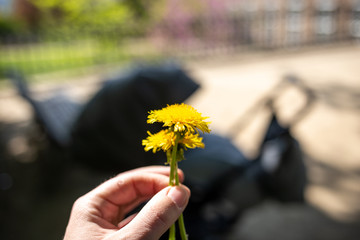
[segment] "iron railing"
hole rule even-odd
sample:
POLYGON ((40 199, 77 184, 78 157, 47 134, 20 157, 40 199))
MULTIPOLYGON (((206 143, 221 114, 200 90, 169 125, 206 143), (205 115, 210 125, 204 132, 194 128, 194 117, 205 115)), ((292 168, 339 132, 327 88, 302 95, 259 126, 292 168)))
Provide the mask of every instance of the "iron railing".
POLYGON ((188 18, 173 17, 162 22, 145 32, 124 36, 115 29, 85 29, 77 34, 68 35, 61 32, 49 31, 45 34, 29 34, 18 36, 0 36, 0 73, 8 68, 18 68, 29 74, 69 69, 129 61, 140 58, 155 59, 169 56, 178 57, 206 56, 220 54, 236 54, 240 51, 247 50, 297 48, 315 44, 336 43, 347 41, 354 42, 360 42, 360 0, 338 1, 334 0, 318 1, 273 1, 269 0, 255 1, 233 1, 222 14, 216 14, 206 13, 188 18))

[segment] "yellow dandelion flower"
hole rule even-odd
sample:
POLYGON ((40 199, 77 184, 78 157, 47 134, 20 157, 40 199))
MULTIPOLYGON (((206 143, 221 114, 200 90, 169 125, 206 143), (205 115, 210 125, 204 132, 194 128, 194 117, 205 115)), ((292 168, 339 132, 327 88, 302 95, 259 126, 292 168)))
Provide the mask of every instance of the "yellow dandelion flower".
MULTIPOLYGON (((165 130, 161 130, 160 132, 153 134, 152 135, 149 131, 148 133, 148 137, 142 141, 142 145, 144 146, 145 151, 148 151, 152 149, 153 153, 158 152, 156 151, 162 150, 165 152, 172 148, 175 144, 176 138, 176 134, 173 132, 165 130)), ((180 138, 178 142, 186 151, 186 148, 194 148, 199 147, 204 148, 204 143, 202 143, 202 137, 201 137, 197 134, 186 133, 184 136, 180 137, 180 138)))
MULTIPOLYGON (((188 148, 194 148, 199 147, 204 148, 204 144, 202 141, 202 137, 199 136, 198 130, 208 133, 211 131, 208 126, 211 122, 206 122, 207 117, 202 117, 200 113, 190 106, 182 103, 183 104, 176 104, 168 106, 160 110, 154 110, 149 112, 147 123, 162 122, 164 127, 167 127, 156 134, 152 134, 148 131, 148 137, 142 141, 145 151, 151 150, 155 153, 160 150, 166 151, 167 162, 170 166, 169 183, 170 186, 175 186, 179 185, 179 177, 177 171, 177 162, 178 162, 184 159, 184 151, 188 148)), ((179 225, 180 235, 183 240, 187 239, 186 231, 182 214, 181 214, 178 220, 179 225)), ((169 239, 175 239, 175 225, 171 225, 169 232, 169 239)))
POLYGON ((145 151, 148 151, 152 149, 153 153, 158 152, 156 151, 162 150, 165 152, 175 145, 176 135, 172 132, 170 132, 165 130, 161 130, 161 131, 155 134, 151 134, 149 131, 147 132, 149 136, 141 142, 144 147, 145 151))
POLYGON ((149 112, 147 123, 151 124, 157 122, 162 122, 164 127, 170 127, 176 132, 182 132, 186 131, 195 132, 199 129, 203 132, 208 132, 209 134, 210 130, 208 126, 210 122, 203 121, 209 117, 202 117, 201 113, 197 112, 193 107, 183 103, 179 104, 170 105, 160 110, 154 110, 149 112))
POLYGON ((200 135, 198 134, 196 134, 186 133, 185 136, 184 136, 179 140, 179 144, 181 144, 183 145, 185 150, 187 149, 185 148, 192 148, 192 149, 197 147, 204 148, 205 146, 203 142, 202 141, 203 138, 198 136, 200 135))

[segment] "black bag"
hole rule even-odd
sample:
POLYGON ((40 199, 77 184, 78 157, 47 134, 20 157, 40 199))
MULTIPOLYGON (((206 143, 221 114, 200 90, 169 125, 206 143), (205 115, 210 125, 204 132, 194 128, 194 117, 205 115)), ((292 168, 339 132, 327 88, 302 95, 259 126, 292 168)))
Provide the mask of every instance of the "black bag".
POLYGON ((139 65, 130 69, 126 74, 123 73, 115 76, 107 81, 98 93, 87 103, 82 112, 76 121, 72 130, 72 138, 71 149, 73 161, 82 163, 98 170, 104 170, 116 173, 146 165, 163 164, 166 160, 164 154, 154 154, 150 152, 145 152, 141 144, 142 140, 147 137, 147 131, 156 132, 161 128, 161 125, 154 124, 150 125, 146 123, 149 110, 159 109, 164 107, 168 104, 181 103, 191 95, 199 86, 187 74, 180 66, 174 63, 167 63, 159 65, 139 65))

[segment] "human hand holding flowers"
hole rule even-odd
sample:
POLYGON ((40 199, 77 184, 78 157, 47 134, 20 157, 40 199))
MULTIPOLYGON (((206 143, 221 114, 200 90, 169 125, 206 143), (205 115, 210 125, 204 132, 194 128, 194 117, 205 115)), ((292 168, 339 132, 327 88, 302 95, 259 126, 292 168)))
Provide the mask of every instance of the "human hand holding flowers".
MULTIPOLYGON (((167 163, 170 165, 169 186, 175 186, 179 185, 179 178, 177 168, 177 163, 184 159, 184 151, 188 148, 194 148, 199 147, 204 148, 204 144, 202 143, 202 139, 199 135, 199 130, 207 133, 211 132, 208 126, 210 122, 206 122, 207 117, 204 117, 192 107, 183 103, 181 104, 176 104, 168 106, 160 110, 156 110, 150 111, 147 122, 151 124, 157 122, 163 123, 164 129, 157 133, 153 134, 148 132, 149 136, 142 142, 146 151, 152 150, 154 153, 160 150, 166 151, 167 159, 167 163)), ((181 214, 178 220, 180 233, 182 240, 187 239, 187 236, 184 224, 183 215, 181 214)), ((175 225, 170 226, 169 239, 171 240, 175 240, 175 225)))
MULTIPOLYGON (((169 167, 161 166, 150 166, 136 169, 122 173, 115 177, 105 182, 93 190, 78 199, 74 204, 71 213, 70 219, 65 233, 64 240, 74 240, 127 239, 138 240, 151 239, 159 239, 168 228, 174 223, 186 206, 190 195, 189 189, 184 186, 172 187, 165 187, 168 185, 169 167), (142 203, 150 199, 139 213, 126 217, 132 210, 142 203)), ((183 174, 179 169, 179 173, 180 180, 183 180, 183 174)))

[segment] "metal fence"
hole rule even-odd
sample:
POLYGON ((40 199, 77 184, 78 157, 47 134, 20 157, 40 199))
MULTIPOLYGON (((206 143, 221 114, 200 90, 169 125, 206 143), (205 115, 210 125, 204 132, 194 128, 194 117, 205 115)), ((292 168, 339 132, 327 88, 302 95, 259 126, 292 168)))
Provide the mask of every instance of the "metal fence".
POLYGON ((19 68, 29 74, 70 69, 128 61, 135 59, 156 59, 169 56, 178 57, 206 56, 220 54, 235 54, 245 49, 250 50, 297 48, 314 44, 335 43, 347 41, 354 42, 360 42, 360 0, 338 1, 334 0, 320 1, 299 1, 295 0, 281 1, 274 0, 250 1, 233 1, 222 14, 205 14, 188 18, 174 17, 162 22, 146 33, 123 36, 117 33, 116 28, 112 31, 107 30, 105 35, 101 29, 95 30, 86 29, 79 34, 70 36, 57 32, 52 35, 32 34, 23 36, 0 38, 0 73, 8 68, 19 68))
POLYGON ((4 72, 9 68, 17 68, 28 74, 33 74, 74 69, 79 69, 86 67, 107 64, 117 62, 126 61, 131 58, 130 54, 126 50, 123 43, 117 40, 119 36, 113 35, 108 35, 105 37, 89 33, 84 33, 70 39, 60 35, 55 38, 51 38, 37 35, 28 35, 24 38, 23 36, 12 36, 4 39, 0 48, 0 72, 4 72))
POLYGON ((360 41, 360 0, 344 1, 329 0, 323 1, 305 1, 291 0, 285 1, 271 0, 253 1, 235 1, 227 7, 229 9, 226 15, 207 15, 196 18, 188 19, 186 23, 181 19, 172 19, 163 23, 161 27, 161 37, 169 48, 169 53, 175 49, 186 55, 191 53, 216 52, 222 49, 227 52, 237 52, 233 50, 252 49, 271 49, 294 48, 315 44, 334 43, 344 41, 352 41, 356 42, 360 41), (186 26, 176 27, 182 24, 186 24, 186 26))

